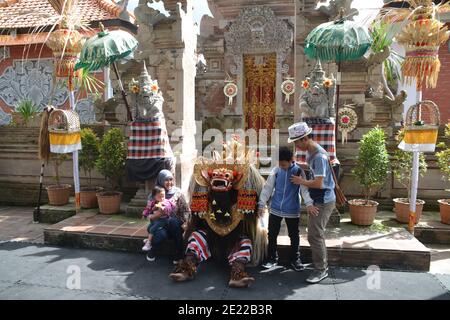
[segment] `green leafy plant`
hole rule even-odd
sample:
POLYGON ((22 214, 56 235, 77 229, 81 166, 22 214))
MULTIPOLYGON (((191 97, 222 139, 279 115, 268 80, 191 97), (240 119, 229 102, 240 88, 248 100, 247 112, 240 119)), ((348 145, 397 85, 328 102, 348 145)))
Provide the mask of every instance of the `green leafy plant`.
MULTIPOLYGON (((397 148, 393 154, 391 165, 392 171, 395 179, 403 186, 407 189, 408 195, 408 199, 410 199, 411 181, 411 177, 413 157, 413 153, 404 151, 397 148)), ((421 177, 426 173, 427 169, 427 165, 424 154, 423 152, 419 152, 419 173, 421 177)), ((400 129, 396 136, 396 140, 399 144, 403 139, 405 134, 403 129, 400 129)))
POLYGON ((55 175, 53 178, 58 186, 60 186, 60 167, 63 163, 69 159, 69 156, 66 154, 53 154, 52 162, 53 162, 54 171, 55 175))
MULTIPOLYGON (((443 179, 444 179, 448 182, 450 182, 450 144, 449 144, 445 142, 440 142, 437 146, 442 150, 436 153, 436 156, 438 161, 438 165, 443 175, 443 179)), ((445 129, 445 137, 446 141, 450 140, 450 123, 447 123, 445 129)))
POLYGON ((93 95, 95 100, 101 97, 103 86, 104 88, 104 83, 100 80, 94 76, 90 74, 89 70, 82 68, 80 71, 79 77, 76 77, 75 80, 76 81, 75 86, 79 88, 77 96, 77 102, 79 100, 82 94, 87 95, 93 95))
POLYGON ((79 163, 84 172, 88 175, 89 179, 89 187, 92 187, 92 171, 95 167, 95 164, 99 156, 99 151, 100 141, 98 137, 92 129, 88 128, 83 128, 81 131, 81 139, 82 149, 79 154, 79 163))
POLYGON ((25 99, 20 102, 16 109, 17 112, 19 113, 23 120, 26 125, 35 115, 39 113, 39 109, 31 100, 27 99, 25 99))
POLYGON ((389 98, 394 99, 394 95, 389 87, 394 87, 397 81, 402 78, 401 66, 405 58, 391 48, 396 34, 400 29, 396 25, 383 22, 377 20, 370 26, 370 33, 373 40, 371 47, 372 52, 375 54, 386 53, 386 57, 382 63, 382 81, 385 92, 389 98))
POLYGON ((120 185, 120 181, 125 169, 125 164, 127 153, 127 149, 125 143, 125 138, 121 130, 117 128, 112 128, 104 135, 100 144, 99 153, 99 157, 96 162, 96 169, 110 181, 113 191, 120 185))
POLYGON ((385 134, 383 130, 377 126, 364 135, 362 139, 359 143, 360 147, 358 156, 356 166, 352 171, 359 183, 363 188, 366 204, 368 204, 370 195, 375 188, 379 188, 385 181, 387 177, 389 166, 389 156, 386 147, 385 134))

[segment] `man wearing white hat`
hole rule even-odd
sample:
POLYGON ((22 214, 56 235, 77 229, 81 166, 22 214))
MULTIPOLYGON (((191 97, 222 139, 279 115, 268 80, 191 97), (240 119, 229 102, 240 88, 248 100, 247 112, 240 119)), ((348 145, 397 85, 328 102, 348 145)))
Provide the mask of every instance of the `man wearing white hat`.
POLYGON ((288 143, 294 142, 297 148, 308 153, 306 158, 312 174, 312 180, 306 180, 301 177, 295 176, 291 176, 291 181, 295 184, 302 185, 308 187, 310 195, 314 202, 314 206, 306 207, 309 215, 308 224, 308 241, 311 247, 314 270, 306 281, 310 283, 317 283, 324 279, 328 276, 328 272, 327 253, 325 241, 325 229, 332 212, 335 208, 336 199, 334 191, 335 185, 330 166, 327 152, 319 144, 312 140, 311 135, 312 129, 304 122, 298 122, 289 127, 289 136, 288 143))

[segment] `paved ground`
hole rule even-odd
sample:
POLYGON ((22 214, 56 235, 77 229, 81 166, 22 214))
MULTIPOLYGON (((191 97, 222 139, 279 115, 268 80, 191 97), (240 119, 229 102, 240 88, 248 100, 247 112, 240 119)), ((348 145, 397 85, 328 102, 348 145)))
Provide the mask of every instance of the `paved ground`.
POLYGON ((14 207, 0 206, 0 241, 10 240, 13 241, 25 241, 35 243, 44 243, 43 230, 50 225, 48 224, 35 224, 32 222, 33 216, 33 208, 27 207, 14 207))
POLYGON ((396 299, 450 299, 450 275, 436 275, 428 273, 418 273, 382 271, 378 274, 365 270, 345 268, 331 268, 331 277, 316 285, 306 285, 305 280, 309 271, 299 273, 282 267, 269 272, 257 268, 249 269, 258 281, 247 291, 227 288, 228 268, 213 262, 202 265, 196 280, 188 283, 175 284, 166 276, 172 267, 168 258, 161 258, 153 263, 147 262, 142 254, 135 254, 104 251, 70 249, 20 242, 2 242, 0 246, 0 299, 154 299, 277 299, 396 299))
POLYGON ((268 272, 259 268, 249 269, 258 281, 246 291, 228 288, 227 284, 229 271, 226 267, 213 262, 202 265, 199 269, 199 275, 195 281, 179 284, 172 283, 167 275, 172 268, 171 261, 167 258, 161 258, 153 263, 147 262, 142 254, 135 254, 105 251, 72 249, 53 247, 42 244, 42 230, 46 225, 31 223, 31 211, 17 208, 0 207, 0 299, 188 299, 364 299, 450 299, 450 249, 445 246, 433 246, 431 273, 417 273, 382 270, 380 273, 371 271, 351 268, 332 268, 328 279, 317 285, 308 285, 304 282, 310 271, 298 273, 282 267, 268 272))

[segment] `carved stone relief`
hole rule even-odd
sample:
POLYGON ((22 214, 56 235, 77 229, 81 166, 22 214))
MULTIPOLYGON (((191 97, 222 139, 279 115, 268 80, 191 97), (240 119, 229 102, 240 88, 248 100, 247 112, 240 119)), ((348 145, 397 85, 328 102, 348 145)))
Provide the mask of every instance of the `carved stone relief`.
MULTIPOLYGON (((52 76, 53 74, 53 59, 35 59, 33 60, 15 60, 12 66, 7 67, 2 75, 0 75, 0 98, 8 105, 14 108, 22 99, 30 99, 42 110, 49 102, 53 86, 52 76)), ((64 104, 68 97, 68 92, 64 85, 56 88, 52 103, 54 106, 58 107, 64 104)))
POLYGON ((3 125, 8 125, 11 121, 11 115, 5 112, 4 112, 2 108, 0 108, 0 126, 3 125))
POLYGON ((90 99, 80 99, 77 103, 76 108, 76 112, 78 113, 80 120, 81 124, 92 124, 97 123, 95 115, 94 106, 94 102, 90 99))
POLYGON ((283 63, 290 52, 293 41, 293 27, 287 22, 277 18, 274 13, 269 7, 259 6, 245 8, 225 34, 225 38, 227 54, 232 56, 235 65, 231 67, 230 72, 236 75, 241 72, 243 65, 243 54, 252 54, 277 53, 277 69, 286 74, 289 70, 289 65, 283 65, 283 63))

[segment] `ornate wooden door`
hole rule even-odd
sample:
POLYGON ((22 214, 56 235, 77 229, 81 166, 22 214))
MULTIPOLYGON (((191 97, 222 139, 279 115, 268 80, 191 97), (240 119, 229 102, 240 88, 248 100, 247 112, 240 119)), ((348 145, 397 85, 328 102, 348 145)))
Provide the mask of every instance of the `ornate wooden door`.
POLYGON ((258 132, 262 129, 268 129, 267 135, 270 136, 270 130, 274 128, 275 116, 276 108, 275 104, 276 90, 276 54, 252 55, 244 55, 245 75, 244 109, 245 125, 245 129, 253 128, 258 132))

